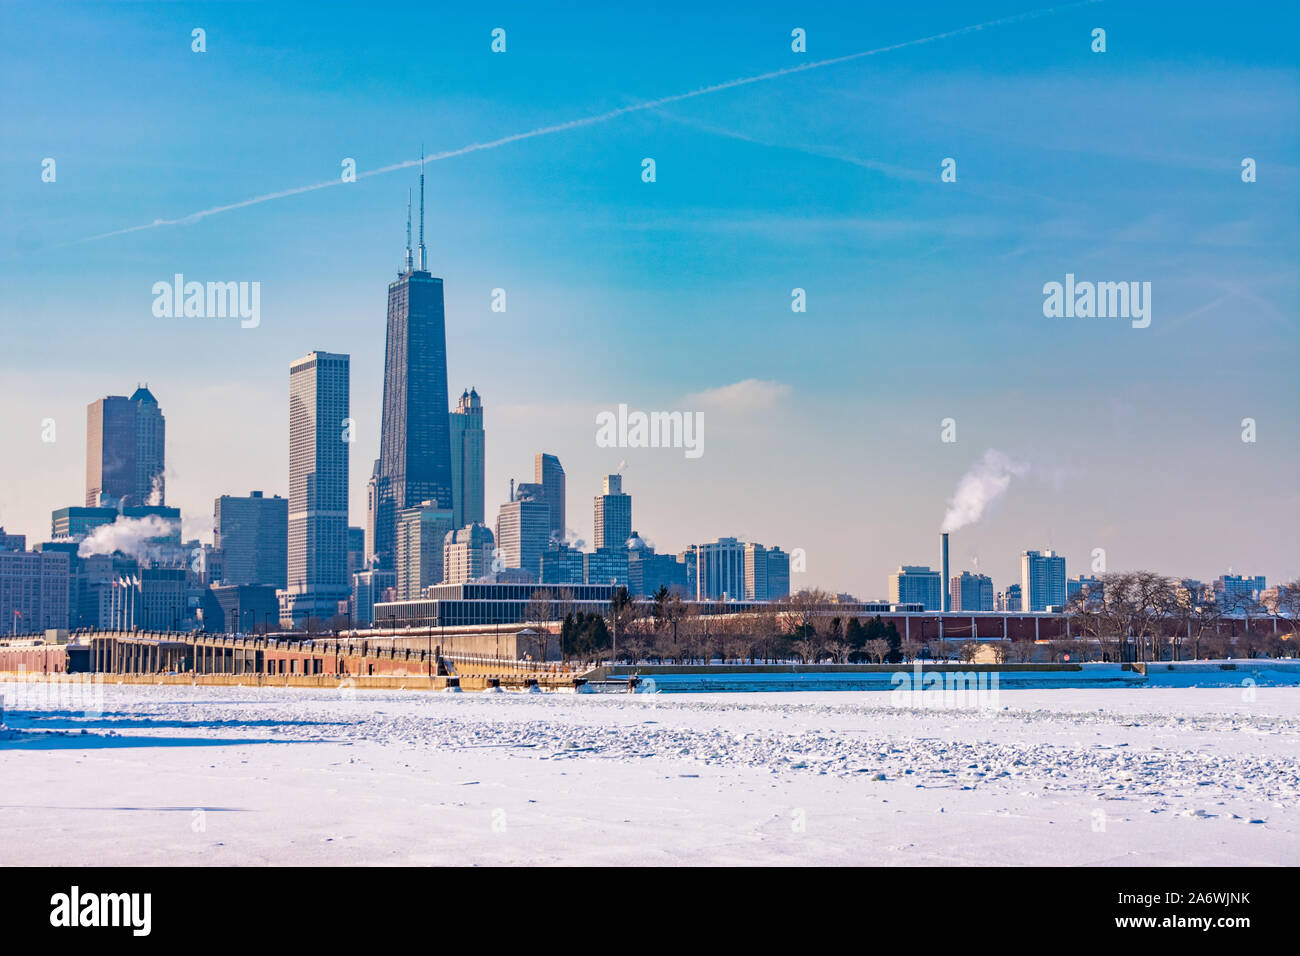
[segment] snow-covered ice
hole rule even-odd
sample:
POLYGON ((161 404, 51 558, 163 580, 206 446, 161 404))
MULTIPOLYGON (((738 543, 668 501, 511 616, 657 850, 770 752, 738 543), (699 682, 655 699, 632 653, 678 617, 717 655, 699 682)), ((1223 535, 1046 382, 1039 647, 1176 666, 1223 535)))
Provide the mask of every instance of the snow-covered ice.
POLYGON ((9 699, 8 732, 0 733, 0 864, 517 864, 521 863, 712 864, 916 864, 1243 865, 1300 863, 1300 692, 1284 686, 1001 690, 996 710, 912 710, 895 707, 879 692, 636 695, 407 693, 268 688, 107 685, 98 717, 36 703, 23 687, 0 684, 9 699))

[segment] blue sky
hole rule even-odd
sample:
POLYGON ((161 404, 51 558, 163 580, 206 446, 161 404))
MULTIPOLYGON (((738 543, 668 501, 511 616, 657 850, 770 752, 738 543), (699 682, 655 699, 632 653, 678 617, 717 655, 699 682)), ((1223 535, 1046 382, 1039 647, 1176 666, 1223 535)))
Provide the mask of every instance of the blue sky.
MULTIPOLYGON (((989 571, 1000 589, 1017 575, 1020 549, 1057 547, 1075 575, 1104 547, 1110 564, 1209 578, 1228 569, 1300 577, 1297 404, 1298 81, 1294 6, 1090 3, 712 93, 428 164, 426 237, 433 272, 446 280, 451 390, 475 384, 487 407, 489 524, 512 476, 528 480, 535 451, 555 452, 568 470, 570 526, 587 541, 600 476, 623 465, 637 530, 664 550, 729 533, 808 552, 807 583, 881 597, 891 567, 936 560, 936 528, 960 475, 991 447, 1032 465, 980 522, 953 536, 953 565, 989 571), (706 454, 595 447, 594 414, 623 402, 641 410, 703 410, 706 454), (1152 326, 1137 331, 1120 319, 1044 319, 1042 286, 1071 272, 1086 280, 1152 282, 1152 326), (957 183, 940 183, 942 158, 957 159, 957 183), (943 418, 957 419, 957 442, 939 441, 943 418), (491 312, 491 289, 507 289, 507 312, 491 312), (807 290, 808 312, 790 312, 794 287, 807 290), (1257 160, 1258 182, 1241 182, 1240 162, 1257 160), (657 182, 641 182, 642 158, 656 159, 657 182), (1093 28, 1107 30, 1107 52, 1090 51, 1093 28), (1240 441, 1245 417, 1257 420, 1258 441, 1240 441)), ((386 285, 400 265, 410 168, 87 243, 87 238, 338 178, 342 159, 354 157, 361 172, 555 125, 730 81, 1048 9, 1012 2, 933 4, 540 5, 302 4, 6 4, 0 12, 1 330, 0 524, 40 539, 52 509, 83 498, 85 404, 148 382, 168 416, 168 501, 183 508, 190 533, 207 538, 216 494, 287 490, 287 365, 314 347, 353 355, 352 524, 363 523, 365 479, 377 449, 386 285), (192 279, 261 281, 262 325, 154 318, 150 286, 178 272, 192 279), (790 51, 792 28, 807 30, 807 54, 790 51), (192 28, 206 29, 207 53, 190 52, 192 28), (41 182, 42 158, 57 160, 57 182, 41 182), (494 27, 506 29, 507 52, 489 50, 494 27), (56 419, 58 441, 41 442, 43 419, 56 419)))

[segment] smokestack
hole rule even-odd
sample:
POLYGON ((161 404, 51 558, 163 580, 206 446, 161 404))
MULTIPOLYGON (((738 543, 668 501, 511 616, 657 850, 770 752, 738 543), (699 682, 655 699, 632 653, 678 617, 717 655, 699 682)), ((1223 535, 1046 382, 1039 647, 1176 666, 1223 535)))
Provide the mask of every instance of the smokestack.
POLYGON ((942 611, 946 613, 951 610, 950 582, 949 573, 949 534, 945 531, 941 536, 941 597, 942 611))

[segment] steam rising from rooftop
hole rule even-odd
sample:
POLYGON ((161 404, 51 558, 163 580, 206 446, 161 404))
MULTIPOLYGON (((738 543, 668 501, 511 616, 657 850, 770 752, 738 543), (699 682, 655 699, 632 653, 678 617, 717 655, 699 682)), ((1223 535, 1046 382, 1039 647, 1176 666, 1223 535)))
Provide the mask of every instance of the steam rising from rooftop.
POLYGON ((149 515, 139 518, 131 518, 119 515, 113 523, 98 526, 79 544, 78 557, 119 552, 139 560, 161 560, 174 559, 183 552, 165 539, 175 534, 177 530, 174 523, 156 515, 149 515))

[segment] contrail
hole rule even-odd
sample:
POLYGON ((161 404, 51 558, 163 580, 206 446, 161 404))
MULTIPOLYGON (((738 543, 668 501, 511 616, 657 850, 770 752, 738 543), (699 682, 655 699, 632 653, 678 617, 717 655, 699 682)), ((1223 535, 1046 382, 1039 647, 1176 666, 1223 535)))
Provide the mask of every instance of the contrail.
MULTIPOLYGON (((645 111, 726 90, 853 61, 880 54, 931 43, 991 28, 1052 15, 1061 11, 1095 3, 1101 0, 1080 0, 1075 3, 1026 12, 952 30, 931 36, 730 80, 649 101, 609 110, 605 112, 480 143, 475 143, 424 157, 424 162, 429 163, 491 149, 521 141, 602 123, 630 114, 645 111)), ((156 219, 149 223, 108 232, 74 241, 72 245, 95 241, 163 226, 193 223, 210 216, 278 199, 345 184, 341 178, 334 178, 327 181, 291 188, 195 212, 176 219, 156 219)), ((379 175, 420 165, 420 159, 411 159, 360 173, 358 179, 379 175)))

